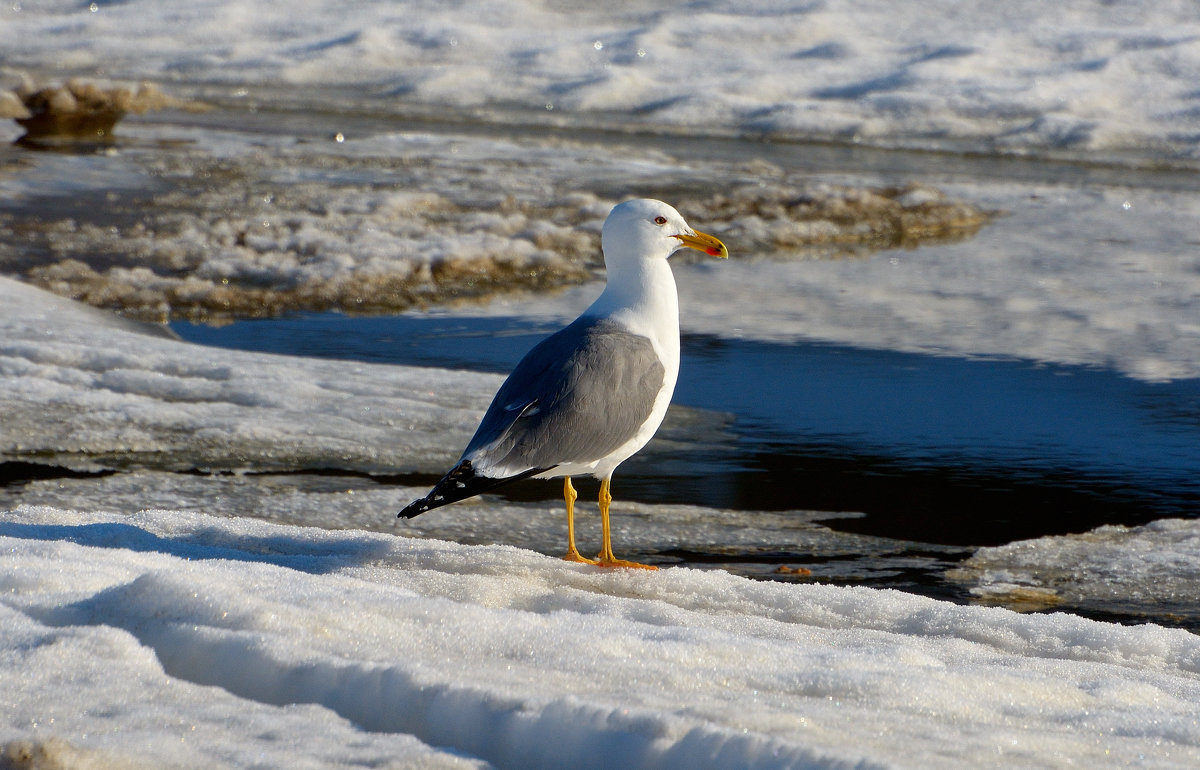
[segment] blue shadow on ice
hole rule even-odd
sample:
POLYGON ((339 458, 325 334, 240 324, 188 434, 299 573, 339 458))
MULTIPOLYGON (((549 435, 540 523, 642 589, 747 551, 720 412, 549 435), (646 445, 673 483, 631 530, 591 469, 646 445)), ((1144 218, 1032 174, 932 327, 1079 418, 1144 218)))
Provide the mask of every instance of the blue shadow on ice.
POLYGON ((187 560, 228 560, 269 564, 312 574, 330 573, 348 565, 359 564, 381 558, 387 549, 385 545, 352 538, 314 542, 284 535, 266 537, 236 536, 217 528, 200 528, 179 537, 164 537, 130 524, 120 523, 99 523, 71 525, 26 524, 15 522, 0 521, 0 537, 57 542, 69 542, 84 546, 164 554, 187 560))

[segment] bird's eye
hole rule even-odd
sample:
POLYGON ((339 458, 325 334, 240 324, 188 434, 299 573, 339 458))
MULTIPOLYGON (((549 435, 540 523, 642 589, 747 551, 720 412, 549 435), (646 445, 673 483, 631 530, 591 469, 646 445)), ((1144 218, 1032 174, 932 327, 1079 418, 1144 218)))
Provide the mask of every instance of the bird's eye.
POLYGON ((660 216, 655 217, 653 221, 657 225, 665 225, 668 221, 666 217, 660 215, 660 216))

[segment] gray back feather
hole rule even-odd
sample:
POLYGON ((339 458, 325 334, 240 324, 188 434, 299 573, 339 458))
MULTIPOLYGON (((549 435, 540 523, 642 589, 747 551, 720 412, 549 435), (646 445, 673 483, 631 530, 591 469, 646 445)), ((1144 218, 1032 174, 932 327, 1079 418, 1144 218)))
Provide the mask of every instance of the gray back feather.
POLYGON ((633 436, 649 416, 664 380, 665 371, 648 338, 633 334, 609 319, 583 317, 539 343, 521 360, 495 396, 476 433, 463 454, 464 459, 482 449, 476 460, 511 467, 548 469, 565 463, 594 461, 611 453, 633 436))

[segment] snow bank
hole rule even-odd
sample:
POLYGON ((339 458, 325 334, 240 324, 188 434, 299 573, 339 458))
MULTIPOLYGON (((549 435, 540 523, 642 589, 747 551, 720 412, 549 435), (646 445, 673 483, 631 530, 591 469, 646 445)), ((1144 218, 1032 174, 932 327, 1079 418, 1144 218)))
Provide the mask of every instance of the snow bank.
POLYGON ((248 5, 227 0, 103 3, 49 0, 15 3, 4 9, 0 37, 7 63, 47 73, 102 73, 110 77, 222 84, 223 98, 332 104, 368 99, 384 110, 513 108, 571 125, 656 125, 710 132, 733 131, 923 144, 963 142, 993 148, 1151 148, 1195 157, 1196 119, 1193 74, 1200 65, 1200 12, 1190 0, 1163 0, 1148 6, 1077 0, 1055 3, 927 0, 899 5, 883 0, 681 3, 601 7, 582 2, 540 3, 523 0, 488 0, 469 7, 424 1, 356 3, 352 10, 317 2, 248 5))
POLYGON ((160 333, 129 333, 131 329, 158 331, 0 277, 0 453, 8 459, 28 459, 80 469, 139 467, 223 470, 326 467, 333 457, 342 469, 394 472, 411 471, 439 472, 452 458, 450 448, 464 445, 501 378, 491 375, 397 367, 381 367, 211 350, 162 337, 160 333))
POLYGON ((652 574, 601 571, 510 548, 466 546, 350 531, 334 532, 172 511, 148 511, 129 517, 23 506, 0 521, 1 657, 11 703, 0 724, 2 740, 64 741, 76 750, 127 756, 150 764, 244 766, 281 759, 307 766, 486 762, 497 766, 758 767, 960 767, 969 765, 1186 767, 1200 761, 1200 639, 1186 632, 1150 626, 1127 628, 1064 616, 1023 616, 999 609, 960 607, 895 592, 754 582, 721 573, 675 568, 652 574))

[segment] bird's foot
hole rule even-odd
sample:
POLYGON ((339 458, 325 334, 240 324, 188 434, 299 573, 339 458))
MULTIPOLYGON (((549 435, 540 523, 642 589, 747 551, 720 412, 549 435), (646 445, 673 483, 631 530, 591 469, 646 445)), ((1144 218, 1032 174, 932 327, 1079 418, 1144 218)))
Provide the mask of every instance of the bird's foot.
POLYGON ((648 570, 658 570, 657 566, 639 563, 626 560, 618 559, 612 557, 606 558, 602 555, 592 563, 602 568, 632 568, 648 570))
POLYGON ((565 561, 581 563, 592 565, 597 565, 600 563, 595 560, 590 559, 581 555, 576 549, 570 548, 566 554, 561 558, 565 561))

